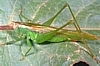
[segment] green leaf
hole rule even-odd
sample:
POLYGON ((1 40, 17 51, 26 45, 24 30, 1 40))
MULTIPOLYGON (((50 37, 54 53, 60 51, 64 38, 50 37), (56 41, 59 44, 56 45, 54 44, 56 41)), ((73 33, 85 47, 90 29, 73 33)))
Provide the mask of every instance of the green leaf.
MULTIPOLYGON (((89 32, 91 34, 93 34, 99 37, 100 35, 99 27, 100 25, 99 23, 100 19, 100 4, 100 0, 63 0, 1 0, 0 3, 0 20, 1 24, 0 25, 5 25, 10 23, 11 22, 10 17, 11 16, 13 17, 12 21, 20 21, 18 14, 19 9, 21 9, 20 4, 22 7, 22 12, 24 16, 32 20, 36 23, 39 22, 42 24, 51 18, 63 7, 65 3, 67 3, 71 6, 72 10, 75 15, 78 22, 81 28, 89 28, 94 30, 86 31, 89 32), (92 28, 97 28, 99 29, 95 30, 92 28)), ((69 42, 69 41, 58 43, 53 43, 41 45, 35 44, 38 51, 35 51, 34 48, 30 51, 30 55, 26 57, 23 61, 19 61, 22 57, 21 52, 25 53, 29 48, 28 46, 22 46, 22 51, 18 50, 20 49, 20 47, 21 41, 17 42, 12 44, 13 45, 0 46, 0 65, 3 66, 25 66, 23 65, 30 66, 69 66, 72 64, 81 60, 81 61, 85 61, 92 66, 99 66, 90 56, 87 52, 86 46, 83 43, 79 42, 69 42), (81 50, 81 48, 84 49, 84 50, 81 50), (84 51, 85 49, 86 51, 84 51), (17 44, 19 45, 16 45, 17 44)), ((20 30, 16 30, 14 31, 0 31, 0 44, 3 44, 9 41, 16 40, 20 37, 18 31, 20 30)), ((52 26, 54 26, 59 27, 63 25, 72 18, 68 8, 65 8, 53 22, 52 26)), ((100 51, 100 40, 87 40, 87 42, 91 48, 91 49, 95 55, 99 58, 100 58, 99 49, 100 51)), ((73 24, 69 25, 65 28, 67 29, 67 27, 72 27, 74 28, 73 24)), ((23 20, 25 21, 24 18, 23 20)))

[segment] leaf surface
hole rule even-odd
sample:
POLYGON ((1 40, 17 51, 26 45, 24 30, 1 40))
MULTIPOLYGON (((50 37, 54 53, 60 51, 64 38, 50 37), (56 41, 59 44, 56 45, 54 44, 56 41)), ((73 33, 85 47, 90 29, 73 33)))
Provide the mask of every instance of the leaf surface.
MULTIPOLYGON (((72 10, 75 15, 78 22, 81 28, 99 28, 100 24, 99 25, 100 17, 100 0, 66 0, 44 0, 1 0, 0 3, 0 20, 1 24, 0 25, 4 25, 9 24, 11 20, 16 21, 20 21, 18 14, 19 9, 23 9, 22 10, 23 15, 32 20, 36 23, 39 22, 42 24, 54 16, 62 7, 66 2, 71 6, 72 10), (10 18, 13 17, 13 19, 10 18)), ((81 60, 85 61, 91 65, 89 66, 98 66, 98 64, 92 59, 88 53, 80 49, 81 48, 87 50, 85 45, 83 43, 77 42, 69 42, 69 41, 58 43, 54 43, 42 45, 35 44, 37 49, 38 49, 38 52, 33 48, 30 53, 33 53, 28 56, 23 61, 19 61, 22 57, 21 53, 20 48, 21 41, 17 42, 12 44, 13 45, 0 46, 0 66, 25 66, 23 65, 30 66, 69 66, 74 63, 81 60)), ((68 21, 72 19, 71 15, 68 9, 69 8, 65 8, 61 14, 53 21, 52 26, 54 26, 59 27, 63 25, 68 21)), ((18 30, 14 30, 16 31, 0 31, 0 44, 5 43, 9 41, 16 40, 19 38, 19 34, 18 30)), ((91 49, 95 55, 99 58, 100 58, 99 49, 100 51, 100 41, 98 40, 90 41, 92 40, 87 40, 87 42, 91 48, 91 49)), ((89 31, 86 32, 88 32, 95 35, 99 37, 100 35, 100 31, 98 30, 93 30, 89 31)), ((25 53, 29 48, 28 46, 22 46, 22 52, 25 53)), ((74 28, 73 24, 66 26, 66 30, 67 28, 68 27, 72 27, 74 28)), ((23 20, 25 21, 24 18, 23 20)))

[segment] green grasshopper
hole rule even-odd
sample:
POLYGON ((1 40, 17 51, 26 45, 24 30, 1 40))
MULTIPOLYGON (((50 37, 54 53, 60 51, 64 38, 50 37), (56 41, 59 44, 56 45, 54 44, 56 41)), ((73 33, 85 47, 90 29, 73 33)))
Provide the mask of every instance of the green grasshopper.
MULTIPOLYGON (((20 39, 18 40, 25 39, 27 44, 30 48, 25 54, 23 59, 25 58, 31 49, 33 46, 34 48, 34 42, 41 45, 43 43, 47 41, 48 42, 56 42, 71 41, 81 41, 86 44, 87 47, 88 45, 85 41, 85 39, 90 40, 95 40, 99 39, 99 38, 93 35, 83 31, 82 32, 78 24, 76 19, 75 18, 73 13, 69 5, 67 4, 66 4, 60 9, 62 10, 59 10, 57 14, 53 17, 47 21, 42 24, 43 25, 39 24, 35 24, 31 22, 27 23, 29 22, 17 22, 13 21, 10 25, 14 28, 12 29, 18 28, 20 31, 22 35, 20 39), (50 26, 51 24, 54 20, 66 7, 68 7, 70 11, 73 18, 73 20, 68 21, 66 24, 58 28, 56 27, 50 26), (73 24, 75 26, 76 30, 77 31, 73 31, 64 29, 62 29, 66 26, 70 24, 73 24)), ((94 56, 89 47, 86 48, 88 48, 90 52, 89 52, 92 56, 93 58, 94 56)), ((5 44, 10 44, 14 42, 12 41, 5 44)), ((21 16, 23 17, 22 13, 21 16)))

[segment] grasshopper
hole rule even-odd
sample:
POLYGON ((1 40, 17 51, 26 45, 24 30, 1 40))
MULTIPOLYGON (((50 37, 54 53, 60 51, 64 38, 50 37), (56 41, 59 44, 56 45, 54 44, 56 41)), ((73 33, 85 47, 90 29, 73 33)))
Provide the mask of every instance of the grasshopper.
MULTIPOLYGON (((81 41, 85 44, 86 44, 87 47, 89 51, 89 53, 92 57, 93 58, 95 57, 90 48, 86 42, 85 39, 88 40, 98 40, 99 38, 94 35, 88 33, 81 30, 73 13, 69 5, 67 4, 66 4, 60 9, 62 10, 59 10, 57 14, 53 17, 47 21, 45 22, 41 25, 42 24, 36 24, 31 22, 27 23, 29 22, 24 22, 12 21, 10 25, 2 26, 0 26, 0 30, 15 30, 16 28, 20 29, 20 31, 23 36, 22 35, 21 39, 25 39, 27 43, 27 44, 30 48, 25 54, 22 60, 25 58, 31 49, 33 46, 34 48, 34 39, 37 44, 41 44, 47 41, 48 42, 56 42, 71 41, 81 41), (67 6, 69 10, 70 11, 73 18, 73 20, 68 21, 66 24, 58 28, 59 27, 50 26, 51 24, 54 20, 67 6), (63 29, 65 27, 70 24, 73 24, 75 26, 76 30, 76 31, 69 30, 63 29), (35 37, 34 35, 35 33, 35 37)), ((9 44, 8 45, 12 43, 13 41, 9 42, 5 44, 9 44)))

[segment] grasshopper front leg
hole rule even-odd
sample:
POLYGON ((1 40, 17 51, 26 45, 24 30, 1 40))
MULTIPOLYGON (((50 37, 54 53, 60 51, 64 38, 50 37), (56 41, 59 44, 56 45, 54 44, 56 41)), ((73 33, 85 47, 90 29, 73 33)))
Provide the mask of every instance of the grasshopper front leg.
POLYGON ((33 32, 29 30, 26 29, 26 36, 25 34, 23 42, 21 42, 21 46, 20 47, 21 51, 22 51, 21 47, 23 43, 26 43, 29 47, 29 48, 24 55, 22 52, 23 57, 20 59, 20 61, 24 60, 27 55, 28 57, 28 54, 31 50, 32 48, 36 49, 34 50, 37 51, 37 49, 35 45, 35 41, 34 41, 36 37, 35 32, 33 35, 33 32))

